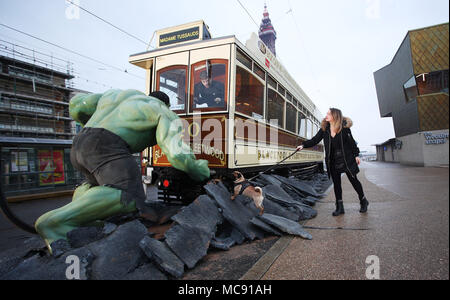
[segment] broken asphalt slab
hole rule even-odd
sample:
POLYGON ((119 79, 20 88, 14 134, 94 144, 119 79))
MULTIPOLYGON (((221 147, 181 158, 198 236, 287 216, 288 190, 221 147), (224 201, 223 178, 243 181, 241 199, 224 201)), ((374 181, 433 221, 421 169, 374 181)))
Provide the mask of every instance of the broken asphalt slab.
POLYGON ((231 201, 231 195, 226 189, 226 187, 219 183, 220 184, 209 184, 204 187, 210 197, 214 199, 222 210, 223 217, 234 227, 246 238, 252 242, 255 238, 260 238, 264 237, 264 232, 252 224, 251 224, 250 220, 258 214, 247 207, 240 201, 231 201))
POLYGON ((287 219, 282 217, 277 216, 268 214, 263 214, 262 216, 258 216, 259 219, 264 222, 275 227, 284 232, 293 235, 299 236, 303 238, 303 239, 312 240, 312 235, 305 231, 303 227, 298 223, 287 219))

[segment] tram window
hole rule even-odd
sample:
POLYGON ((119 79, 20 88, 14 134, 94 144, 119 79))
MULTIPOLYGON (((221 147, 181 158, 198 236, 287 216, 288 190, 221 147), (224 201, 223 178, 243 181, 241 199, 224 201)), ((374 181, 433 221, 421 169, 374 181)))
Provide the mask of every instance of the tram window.
POLYGON ((275 89, 275 90, 277 89, 277 85, 276 81, 271 77, 269 75, 267 79, 268 86, 269 86, 275 89))
POLYGON ((217 59, 219 60, 209 60, 198 63, 192 66, 191 80, 192 84, 191 88, 192 110, 212 111, 225 110, 227 102, 227 81, 228 67, 226 61, 217 59))
POLYGON ((254 70, 253 68, 254 73, 260 77, 261 79, 265 81, 265 71, 255 64, 254 65, 254 70))
POLYGON ((285 102, 283 98, 278 93, 271 89, 268 89, 268 98, 267 119, 270 123, 272 119, 273 120, 277 120, 277 123, 280 128, 284 128, 284 112, 285 102))
POLYGON ((248 72, 244 69, 238 66, 236 68, 236 111, 255 118, 258 119, 263 119, 263 115, 264 113, 263 109, 264 101, 264 84, 259 81, 254 75, 248 72))
POLYGON ((249 69, 252 70, 252 60, 250 59, 244 54, 239 50, 237 50, 236 55, 237 60, 240 62, 249 69))
POLYGON ((286 109, 286 129, 290 131, 295 133, 296 131, 297 110, 294 106, 288 103, 287 102, 286 109))
POLYGON ((278 90, 280 94, 284 97, 286 92, 284 88, 279 84, 278 86, 278 90))
POLYGON ((165 93, 169 96, 170 100, 170 109, 174 111, 185 111, 185 109, 187 94, 186 84, 187 80, 187 66, 176 66, 164 69, 158 72, 157 90, 161 91, 165 93))
POLYGON ((312 139, 312 134, 313 128, 312 123, 310 119, 307 119, 307 126, 306 130, 307 130, 306 134, 306 138, 309 140, 312 139))
POLYGON ((305 135, 306 129, 305 131, 306 125, 306 118, 304 114, 300 112, 298 112, 298 135, 302 137, 305 137, 305 135))

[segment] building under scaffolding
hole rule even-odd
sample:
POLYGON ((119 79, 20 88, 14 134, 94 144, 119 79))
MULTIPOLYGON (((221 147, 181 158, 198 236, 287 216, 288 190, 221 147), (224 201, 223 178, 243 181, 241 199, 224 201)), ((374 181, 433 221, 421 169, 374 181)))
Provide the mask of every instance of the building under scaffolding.
POLYGON ((34 193, 51 192, 70 189, 81 182, 82 178, 80 173, 73 168, 70 162, 70 151, 73 138, 77 131, 76 123, 69 117, 69 101, 74 92, 71 81, 74 77, 72 64, 42 53, 5 42, 0 40, 0 147, 2 186, 7 196, 13 196, 34 193))

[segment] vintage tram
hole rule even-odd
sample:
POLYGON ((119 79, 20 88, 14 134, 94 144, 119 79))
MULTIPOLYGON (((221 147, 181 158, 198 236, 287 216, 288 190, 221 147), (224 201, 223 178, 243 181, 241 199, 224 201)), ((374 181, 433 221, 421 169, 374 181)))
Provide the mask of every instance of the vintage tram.
MULTIPOLYGON (((244 45, 234 36, 212 38, 208 28, 203 20, 171 28, 156 31, 157 49, 129 56, 129 62, 146 70, 146 93, 163 90, 170 98, 170 107, 183 121, 183 137, 186 143, 190 144, 197 158, 208 160, 210 168, 217 177, 225 176, 234 170, 239 170, 245 175, 251 176, 268 168, 290 155, 303 140, 311 138, 319 129, 322 115, 315 105, 255 33, 244 45)), ((142 155, 149 163, 147 174, 159 192, 159 198, 166 201, 175 200, 186 202, 192 201, 201 191, 201 187, 188 179, 187 175, 170 168, 170 164, 160 147, 156 146, 145 151, 142 155)), ((308 176, 323 169, 323 145, 319 145, 314 148, 299 152, 290 158, 276 171, 286 176, 293 173, 308 176)))

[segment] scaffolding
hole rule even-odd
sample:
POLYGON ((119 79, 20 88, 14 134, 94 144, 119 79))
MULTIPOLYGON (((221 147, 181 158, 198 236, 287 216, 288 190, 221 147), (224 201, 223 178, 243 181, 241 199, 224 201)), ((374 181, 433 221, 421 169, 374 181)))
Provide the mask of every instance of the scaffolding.
POLYGON ((74 93, 74 64, 59 58, 2 40, 0 40, 0 150, 2 184, 7 196, 22 195, 23 193, 46 192, 62 189, 72 188, 83 180, 82 175, 74 169, 70 162, 70 149, 73 137, 76 133, 76 124, 69 116, 69 102, 74 93))
POLYGON ((0 135, 5 136, 27 137, 61 139, 71 139, 75 133, 73 122, 69 115, 69 102, 74 90, 73 79, 74 68, 72 63, 35 50, 0 40, 0 135))

